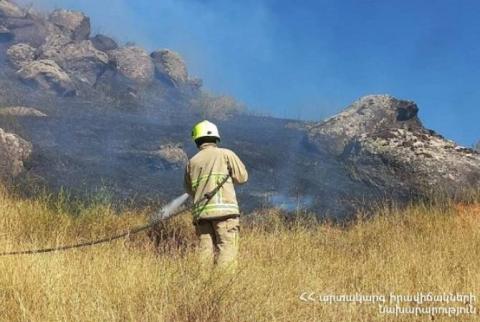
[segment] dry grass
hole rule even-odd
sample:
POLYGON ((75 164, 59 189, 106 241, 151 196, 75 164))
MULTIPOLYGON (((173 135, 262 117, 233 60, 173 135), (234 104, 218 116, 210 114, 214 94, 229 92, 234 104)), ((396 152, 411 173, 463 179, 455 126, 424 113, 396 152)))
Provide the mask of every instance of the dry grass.
MULTIPOLYGON (((92 248, 54 254, 0 258, 0 320, 5 321, 425 321, 431 318, 406 315, 397 317, 380 315, 378 304, 340 303, 306 303, 298 299, 301 293, 307 291, 322 294, 402 294, 455 292, 480 294, 480 218, 477 206, 437 207, 416 205, 402 211, 379 210, 379 215, 369 219, 360 218, 352 225, 342 228, 327 224, 314 224, 307 219, 285 223, 275 211, 267 211, 242 228, 240 268, 234 276, 220 271, 201 270, 190 241, 193 237, 189 217, 178 218, 175 223, 161 228, 166 236, 186 237, 189 241, 181 244, 175 252, 175 244, 156 252, 146 235, 92 248)), ((144 222, 147 214, 140 212, 126 212, 119 215, 107 205, 101 204, 70 206, 60 199, 20 200, 0 191, 0 250, 36 247, 73 242, 107 234, 144 222)), ((464 321, 479 319, 478 314, 455 318, 464 321)), ((448 317, 437 316, 434 320, 454 320, 448 317)))

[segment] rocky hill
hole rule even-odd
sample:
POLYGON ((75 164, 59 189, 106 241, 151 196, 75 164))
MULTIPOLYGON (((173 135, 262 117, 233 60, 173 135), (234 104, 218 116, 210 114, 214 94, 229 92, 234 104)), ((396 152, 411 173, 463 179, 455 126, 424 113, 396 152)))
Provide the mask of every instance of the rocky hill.
POLYGON ((23 9, 6 0, 1 0, 0 4, 1 28, 1 39, 6 49, 6 57, 12 68, 16 70, 17 77, 32 86, 64 96, 81 95, 93 87, 105 90, 124 90, 126 95, 135 96, 141 90, 157 82, 187 91, 198 91, 201 85, 199 80, 190 78, 184 63, 179 55, 169 50, 160 50, 150 53, 136 46, 120 46, 112 39, 104 35, 91 36, 90 19, 80 12, 59 9, 47 15, 30 10, 23 9))
POLYGON ((415 103, 386 96, 369 96, 362 98, 334 117, 316 124, 249 115, 241 112, 242 108, 233 98, 209 96, 202 88, 201 80, 191 77, 180 55, 168 49, 161 49, 150 53, 136 46, 122 45, 105 35, 91 35, 90 20, 83 13, 61 10, 46 14, 20 8, 10 1, 0 0, 0 175, 4 180, 13 178, 29 187, 41 185, 54 189, 65 187, 77 193, 94 192, 101 188, 108 191, 119 201, 131 198, 141 201, 168 199, 182 192, 183 168, 188 157, 196 153, 188 135, 192 125, 203 118, 209 118, 218 123, 223 136, 223 145, 235 150, 245 162, 250 171, 250 184, 239 188, 239 196, 245 209, 271 204, 280 205, 291 210, 301 207, 314 208, 320 215, 342 217, 385 198, 403 202, 441 192, 460 196, 468 189, 480 189, 480 154, 471 149, 463 148, 422 126, 415 103))
POLYGON ((430 130, 424 128, 418 117, 418 107, 414 102, 398 100, 390 96, 366 96, 357 101, 341 113, 320 124, 310 126, 308 133, 309 141, 321 149, 326 149, 339 158, 345 165, 354 179, 391 194, 406 197, 423 194, 427 191, 455 192, 462 188, 479 187, 480 177, 480 155, 471 149, 459 146, 430 130))

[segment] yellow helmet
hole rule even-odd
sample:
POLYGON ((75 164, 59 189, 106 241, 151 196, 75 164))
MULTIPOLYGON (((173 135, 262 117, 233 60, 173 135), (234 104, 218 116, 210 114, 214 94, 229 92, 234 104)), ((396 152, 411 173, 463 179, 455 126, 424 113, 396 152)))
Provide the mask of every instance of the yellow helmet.
POLYGON ((193 141, 203 137, 212 137, 216 138, 220 141, 220 137, 218 129, 216 125, 206 120, 203 121, 195 125, 192 130, 192 137, 193 141))

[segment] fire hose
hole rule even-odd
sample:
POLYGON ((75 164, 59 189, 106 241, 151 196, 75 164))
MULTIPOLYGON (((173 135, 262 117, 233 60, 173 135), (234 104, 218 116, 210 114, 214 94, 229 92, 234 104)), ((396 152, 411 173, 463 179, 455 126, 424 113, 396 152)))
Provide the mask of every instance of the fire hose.
POLYGON ((229 174, 220 182, 217 185, 213 190, 206 194, 199 200, 190 207, 178 210, 175 212, 166 216, 162 216, 158 218, 154 218, 150 223, 127 230, 118 234, 99 239, 79 243, 54 247, 40 249, 26 250, 7 252, 0 253, 0 257, 7 256, 36 254, 54 252, 69 250, 71 249, 87 247, 110 242, 132 235, 133 235, 151 228, 160 222, 168 218, 172 218, 198 207, 204 202, 203 206, 206 206, 217 192, 221 189, 231 176, 232 172, 230 167, 228 167, 229 174))

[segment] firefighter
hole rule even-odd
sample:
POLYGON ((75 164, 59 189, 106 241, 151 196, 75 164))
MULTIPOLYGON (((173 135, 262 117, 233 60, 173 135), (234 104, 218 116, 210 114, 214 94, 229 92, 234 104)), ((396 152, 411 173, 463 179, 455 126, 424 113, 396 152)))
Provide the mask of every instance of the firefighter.
POLYGON ((185 172, 185 189, 194 199, 195 204, 207 194, 213 191, 223 182, 225 182, 214 195, 194 207, 193 212, 194 222, 199 240, 199 255, 202 262, 208 265, 215 263, 221 267, 236 267, 239 242, 239 209, 233 184, 244 184, 248 178, 248 174, 243 163, 233 151, 218 147, 220 136, 216 125, 206 120, 194 125, 192 132, 192 138, 200 151, 188 161, 185 172), (226 176, 230 177, 225 181, 226 176))

